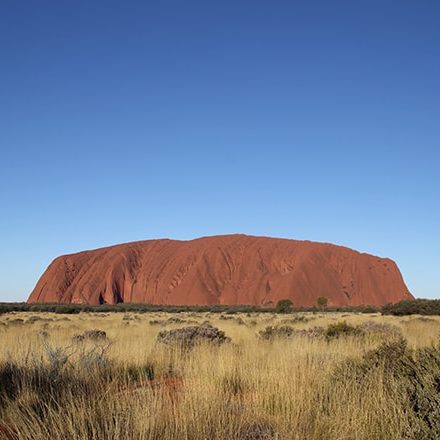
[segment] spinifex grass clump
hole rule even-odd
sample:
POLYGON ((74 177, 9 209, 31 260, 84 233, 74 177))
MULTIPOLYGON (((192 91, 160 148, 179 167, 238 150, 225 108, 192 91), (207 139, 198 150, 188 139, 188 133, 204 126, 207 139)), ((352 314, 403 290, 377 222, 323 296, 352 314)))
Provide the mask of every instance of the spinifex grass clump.
POLYGON ((285 319, 283 321, 284 323, 289 324, 306 323, 313 319, 312 317, 307 317, 303 315, 296 315, 291 318, 285 319))
MULTIPOLYGON (((348 383, 356 387, 360 396, 365 395, 368 390, 367 384, 380 378, 384 394, 399 404, 402 412, 406 414, 407 426, 404 438, 429 440, 440 438, 440 345, 420 348, 413 350, 409 349, 404 337, 390 342, 385 342, 376 349, 369 351, 359 360, 350 360, 340 365, 335 371, 330 381, 336 390, 348 383)), ((344 396, 340 395, 339 405, 344 405, 344 396)))
POLYGON ((192 326, 171 330, 164 330, 160 332, 157 337, 157 341, 167 345, 173 345, 189 349, 197 345, 204 343, 219 345, 230 342, 230 338, 226 336, 224 332, 213 326, 207 323, 205 323, 199 326, 192 326))
POLYGON ((356 327, 367 334, 380 337, 394 339, 398 338, 402 336, 402 332, 397 326, 390 324, 373 321, 369 320, 362 323, 356 327))
POLYGON ((5 362, 0 365, 0 403, 2 408, 9 403, 19 398, 28 397, 27 402, 28 410, 43 417, 52 405, 58 405, 74 396, 78 397, 85 393, 92 395, 98 382, 89 380, 85 374, 78 374, 78 370, 67 364, 68 356, 60 347, 47 352, 47 359, 39 361, 30 362, 23 365, 12 362, 5 362))
POLYGON ((337 338, 343 336, 362 336, 365 332, 357 326, 354 326, 346 323, 346 321, 341 321, 335 324, 331 324, 325 329, 324 334, 327 339, 337 338))
POLYGON ((316 326, 305 329, 297 329, 287 325, 268 326, 263 330, 259 332, 259 336, 263 339, 268 340, 272 340, 275 338, 288 338, 297 337, 320 338, 329 340, 345 336, 362 336, 366 333, 358 326, 352 326, 343 321, 337 323, 328 325, 327 327, 316 326))
POLYGON ((264 329, 259 332, 259 336, 263 339, 267 340, 271 340, 277 338, 288 338, 298 334, 298 330, 297 330, 290 326, 286 325, 280 325, 278 326, 268 326, 264 329))
POLYGON ((152 385, 155 375, 153 363, 138 364, 124 363, 116 363, 110 360, 102 345, 92 345, 88 348, 79 349, 75 346, 59 347, 52 346, 44 342, 44 355, 38 358, 30 357, 23 363, 8 361, 0 362, 0 439, 10 440, 31 439, 45 439, 56 433, 55 438, 93 439, 110 438, 140 438, 140 433, 134 425, 133 418, 128 415, 128 401, 119 402, 125 394, 146 388, 152 393, 152 385), (46 424, 38 421, 50 421, 51 428, 45 429, 46 424), (63 415, 67 413, 71 422, 66 422, 63 415), (20 412, 20 420, 17 420, 16 412, 20 412), (20 432, 24 429, 26 434, 20 432), (71 429, 75 431, 68 434, 71 429))
POLYGON ((72 339, 77 342, 86 341, 86 340, 99 341, 103 341, 107 339, 107 335, 105 331, 98 329, 92 329, 86 331, 82 334, 74 335, 72 339))
POLYGON ((171 317, 166 319, 160 320, 151 320, 148 322, 152 325, 159 325, 164 326, 174 324, 192 324, 198 322, 192 319, 183 319, 179 317, 171 317))

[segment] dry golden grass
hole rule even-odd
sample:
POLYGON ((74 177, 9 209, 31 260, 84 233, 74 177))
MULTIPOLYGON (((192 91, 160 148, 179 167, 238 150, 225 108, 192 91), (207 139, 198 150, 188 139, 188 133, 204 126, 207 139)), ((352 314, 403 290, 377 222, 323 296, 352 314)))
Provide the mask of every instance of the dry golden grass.
POLYGON ((344 320, 353 326, 369 320, 397 326, 412 349, 438 344, 440 332, 440 317, 395 317, 376 314, 305 313, 308 322, 290 322, 292 315, 253 314, 225 315, 205 313, 152 313, 138 314, 132 313, 60 315, 47 313, 11 313, 0 317, 0 361, 23 366, 50 365, 50 352, 59 347, 72 356, 62 368, 67 372, 79 363, 81 354, 72 342, 72 336, 94 328, 107 331, 108 341, 99 343, 110 363, 111 377, 104 375, 92 365, 88 368, 76 369, 66 380, 77 380, 77 385, 67 392, 54 405, 43 400, 44 387, 22 386, 14 397, 4 400, 0 406, 0 439, 178 439, 234 439, 247 440, 280 439, 366 439, 428 438, 408 433, 410 422, 407 409, 401 404, 399 384, 378 368, 362 380, 334 380, 336 369, 351 359, 358 359, 382 342, 378 337, 342 337, 331 340, 298 337, 265 341, 258 337, 258 332, 268 326, 284 323, 299 329, 332 324, 344 320), (189 352, 158 345, 155 340, 158 331, 208 321, 231 337, 232 343, 218 347, 203 345, 189 352), (183 323, 164 322, 170 318, 181 318, 183 323), (145 365, 154 370, 154 378, 150 377, 145 365))

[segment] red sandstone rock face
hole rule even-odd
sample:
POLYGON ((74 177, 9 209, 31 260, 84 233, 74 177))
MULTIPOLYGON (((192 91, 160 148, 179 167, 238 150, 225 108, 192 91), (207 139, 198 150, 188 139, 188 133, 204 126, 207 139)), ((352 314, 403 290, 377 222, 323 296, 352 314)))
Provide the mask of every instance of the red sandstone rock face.
POLYGON ((228 235, 201 238, 189 241, 180 241, 164 239, 135 242, 59 257, 54 260, 42 276, 28 299, 30 303, 52 302, 97 304, 122 302, 179 305, 245 304, 273 306, 280 299, 290 298, 296 306, 315 306, 318 297, 326 296, 330 306, 363 305, 380 305, 412 298, 395 263, 391 260, 357 252, 348 248, 330 244, 242 235, 228 235))

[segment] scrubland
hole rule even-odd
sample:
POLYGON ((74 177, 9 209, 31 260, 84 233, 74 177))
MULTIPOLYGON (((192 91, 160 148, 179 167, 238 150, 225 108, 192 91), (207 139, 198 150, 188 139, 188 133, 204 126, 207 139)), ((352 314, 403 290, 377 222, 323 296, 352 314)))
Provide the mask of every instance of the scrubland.
POLYGON ((440 439, 440 316, 383 316, 379 314, 333 313, 296 313, 292 314, 248 313, 230 314, 224 313, 82 313, 71 315, 48 313, 15 312, 0 315, 0 439, 44 439, 207 439, 267 440, 272 439, 440 439), (160 331, 198 325, 207 322, 223 331, 231 340, 223 344, 203 342, 192 347, 159 343, 156 338, 160 331), (95 328, 106 333, 86 333, 95 328))

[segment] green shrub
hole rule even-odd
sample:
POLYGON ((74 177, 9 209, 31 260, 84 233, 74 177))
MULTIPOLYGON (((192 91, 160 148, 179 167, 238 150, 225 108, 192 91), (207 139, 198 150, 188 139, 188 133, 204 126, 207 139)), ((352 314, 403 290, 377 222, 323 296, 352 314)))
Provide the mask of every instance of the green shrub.
POLYGON ((416 314, 425 315, 440 315, 440 300, 415 299, 417 300, 405 300, 395 304, 388 304, 382 308, 382 314, 387 315, 392 315, 399 316, 416 314))
POLYGON ((334 324, 330 324, 325 331, 325 335, 327 339, 337 338, 341 336, 359 336, 364 334, 363 330, 358 327, 347 324, 346 321, 341 321, 334 324))
POLYGON ((286 313, 290 312, 293 306, 293 302, 289 299, 281 299, 283 300, 279 300, 276 305, 275 310, 278 313, 286 313))
POLYGON ((327 307, 328 303, 328 299, 326 297, 322 296, 320 296, 319 298, 318 296, 317 303, 318 307, 322 308, 323 309, 327 307))

